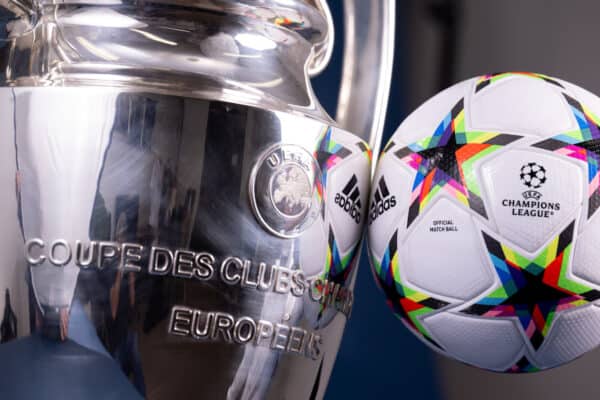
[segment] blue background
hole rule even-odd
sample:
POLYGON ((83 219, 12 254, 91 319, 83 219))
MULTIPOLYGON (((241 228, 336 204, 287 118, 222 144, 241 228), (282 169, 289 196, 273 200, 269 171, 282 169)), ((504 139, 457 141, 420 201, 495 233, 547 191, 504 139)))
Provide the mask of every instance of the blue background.
MULTIPOLYGON (((383 294, 376 285, 372 277, 368 260, 364 251, 359 269, 355 295, 355 304, 351 318, 348 323, 336 364, 329 385, 326 398, 331 399, 354 398, 414 398, 431 400, 440 398, 433 353, 408 331, 387 307, 383 294)), ((343 17, 342 2, 329 2, 336 25, 336 43, 332 60, 327 70, 313 81, 314 90, 322 104, 333 117, 335 114, 342 62, 343 48, 343 17)), ((403 29, 402 10, 398 6, 397 17, 394 74, 383 143, 387 142, 393 132, 407 114, 404 95, 405 78, 403 59, 405 40, 403 29)))

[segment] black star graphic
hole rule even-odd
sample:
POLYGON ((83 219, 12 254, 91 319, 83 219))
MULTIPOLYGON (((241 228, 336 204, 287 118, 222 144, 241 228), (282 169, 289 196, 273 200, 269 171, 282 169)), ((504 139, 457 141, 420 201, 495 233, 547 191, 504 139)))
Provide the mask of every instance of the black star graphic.
POLYGON ((463 117, 465 101, 461 99, 453 108, 451 112, 439 125, 427 144, 416 143, 403 148, 393 153, 399 158, 406 161, 409 165, 417 170, 415 188, 424 181, 428 180, 428 185, 421 185, 421 193, 413 201, 410 206, 408 216, 408 227, 421 212, 422 201, 435 186, 445 188, 451 183, 450 193, 460 192, 462 197, 466 198, 469 207, 486 219, 487 215, 482 198, 473 191, 479 192, 476 181, 471 178, 470 187, 467 181, 476 172, 464 167, 464 163, 484 150, 490 149, 495 150, 520 138, 522 136, 485 132, 457 132, 456 128, 464 129, 463 117), (417 148, 422 150, 413 151, 417 148), (414 154, 419 156, 415 159, 414 154))
MULTIPOLYGON (((574 294, 559 290, 552 287, 543 282, 543 274, 536 275, 524 270, 517 270, 511 267, 511 272, 516 280, 520 281, 518 285, 523 285, 516 293, 501 303, 497 306, 478 305, 474 305, 465 310, 465 313, 470 314, 483 315, 489 311, 499 306, 512 306, 524 329, 527 329, 535 313, 539 311, 545 320, 549 312, 555 309, 557 304, 563 299, 574 297, 574 294)), ((530 338, 531 345, 536 349, 540 347, 544 339, 539 326, 530 338)))
POLYGON ((537 350, 544 341, 544 330, 548 316, 557 309, 558 305, 573 303, 582 300, 589 302, 600 299, 600 292, 582 286, 580 291, 576 292, 569 290, 558 281, 562 271, 564 251, 571 244, 574 230, 574 221, 558 235, 558 241, 550 243, 545 251, 553 251, 554 257, 544 265, 538 265, 532 260, 526 265, 516 265, 508 260, 500 243, 484 232, 484 239, 488 250, 495 260, 494 265, 502 283, 506 297, 502 298, 490 295, 461 312, 468 314, 497 317, 518 317, 520 324, 528 335, 532 346, 537 350))
POLYGON ((437 168, 441 170, 451 178, 465 186, 460 173, 460 164, 456 156, 457 151, 466 145, 457 143, 455 134, 452 134, 444 146, 423 150, 417 153, 427 160, 424 164, 425 171, 423 171, 423 175, 427 175, 432 171, 437 168))

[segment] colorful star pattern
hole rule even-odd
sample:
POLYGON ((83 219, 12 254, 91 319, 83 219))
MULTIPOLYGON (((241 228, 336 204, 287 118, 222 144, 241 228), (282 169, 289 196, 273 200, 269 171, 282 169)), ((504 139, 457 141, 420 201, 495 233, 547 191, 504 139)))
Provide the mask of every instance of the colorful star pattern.
POLYGON ((504 73, 496 73, 483 75, 478 79, 476 84, 475 93, 476 93, 485 88, 498 81, 509 77, 518 76, 522 76, 529 77, 542 80, 562 88, 564 86, 557 81, 545 75, 536 73, 524 72, 506 72, 504 73))
POLYGON ((589 287, 571 280, 566 276, 570 260, 575 222, 573 221, 541 251, 537 257, 529 259, 483 232, 487 249, 501 284, 484 298, 462 311, 464 313, 493 318, 502 317, 517 317, 535 351, 541 346, 552 325, 557 312, 587 304, 600 298, 600 292, 589 287))
POLYGON ((360 149, 361 153, 365 156, 369 163, 369 166, 372 162, 372 158, 373 156, 372 151, 367 144, 361 141, 361 142, 356 143, 357 147, 360 149))
POLYGON ((396 144, 393 140, 390 140, 387 144, 383 149, 380 154, 380 159, 393 148, 396 144))
MULTIPOLYGON (((342 257, 332 228, 330 225, 326 261, 322 277, 324 282, 331 283, 335 283, 343 286, 347 281, 351 271, 356 262, 359 257, 358 244, 352 248, 350 252, 342 257)), ((315 286, 316 294, 320 295, 321 298, 325 298, 329 295, 328 291, 331 286, 323 284, 315 286)), ((327 302, 322 302, 320 307, 319 318, 321 318, 327 306, 327 302)))
POLYGON ((432 313, 449 305, 447 302, 437 299, 413 289, 403 284, 400 276, 400 272, 397 247, 398 232, 396 231, 392 237, 388 247, 381 261, 377 261, 376 257, 371 257, 377 278, 387 297, 387 303, 393 311, 396 316, 405 322, 415 331, 419 333, 427 340, 436 347, 440 347, 431 337, 419 320, 423 316, 432 313))
POLYGON ((466 206, 470 208, 486 219, 487 215, 473 165, 480 159, 493 153, 508 144, 522 137, 521 136, 481 131, 466 131, 464 117, 464 100, 461 99, 439 125, 432 136, 398 150, 394 154, 411 168, 417 171, 412 193, 407 225, 411 224, 439 192, 444 190, 466 206))
MULTIPOLYGON (((320 167, 322 175, 321 181, 317 188, 318 193, 321 199, 324 197, 326 191, 327 175, 330 170, 344 159, 351 155, 352 153, 349 149, 338 143, 336 143, 332 137, 332 129, 330 126, 325 132, 318 144, 314 155, 320 167)), ((322 211, 324 218, 325 208, 323 207, 322 211)))
POLYGON ((503 372, 512 373, 536 372, 540 371, 540 369, 536 367, 524 356, 519 360, 516 364, 505 371, 503 372))
POLYGON ((573 98, 564 93, 563 94, 578 124, 578 129, 564 133, 534 144, 533 146, 539 148, 551 151, 572 158, 579 160, 587 164, 588 174, 588 220, 600 206, 599 166, 600 162, 600 119, 596 116, 585 106, 573 98))
POLYGON ((332 137, 332 129, 329 127, 319 142, 315 153, 315 157, 321 168, 323 176, 323 186, 326 187, 327 172, 333 168, 333 167, 352 154, 352 152, 341 144, 335 142, 332 137))
POLYGON ((332 228, 329 228, 328 248, 325 267, 324 270, 324 275, 328 281, 332 281, 337 283, 344 284, 347 279, 351 270, 349 267, 353 266, 354 262, 357 258, 358 253, 357 250, 358 246, 354 246, 350 252, 346 256, 342 257, 332 228))

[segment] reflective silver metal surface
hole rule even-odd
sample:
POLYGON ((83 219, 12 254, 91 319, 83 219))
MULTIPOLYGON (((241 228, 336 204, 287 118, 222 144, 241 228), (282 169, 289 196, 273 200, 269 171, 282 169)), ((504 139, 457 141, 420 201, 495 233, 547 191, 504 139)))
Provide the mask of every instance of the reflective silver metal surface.
MULTIPOLYGON (((333 37, 331 17, 325 1, 295 1, 161 0, 152 2, 104 1, 0 1, 0 139, 0 292, 7 294, 0 302, 0 399, 104 399, 145 398, 310 399, 323 397, 353 300, 353 290, 369 188, 371 152, 361 136, 378 144, 388 69, 382 67, 371 77, 345 74, 345 85, 361 84, 366 100, 356 95, 342 108, 353 109, 352 103, 374 106, 361 117, 341 119, 342 126, 360 127, 359 136, 342 129, 322 110, 310 87, 309 77, 324 69, 330 56, 333 37)), ((376 49, 390 43, 390 18, 364 37, 358 28, 346 48, 376 49)), ((370 24, 394 8, 373 1, 370 24)), ((380 58, 392 62, 388 48, 380 58)), ((348 12, 346 23, 359 20, 348 12)))
MULTIPOLYGON (((395 27, 395 0, 376 0, 372 1, 346 0, 345 5, 346 36, 342 77, 336 120, 340 126, 352 132, 358 133, 375 150, 380 149, 391 84, 394 53, 395 27)), ((374 166, 379 152, 374 151, 374 166)))

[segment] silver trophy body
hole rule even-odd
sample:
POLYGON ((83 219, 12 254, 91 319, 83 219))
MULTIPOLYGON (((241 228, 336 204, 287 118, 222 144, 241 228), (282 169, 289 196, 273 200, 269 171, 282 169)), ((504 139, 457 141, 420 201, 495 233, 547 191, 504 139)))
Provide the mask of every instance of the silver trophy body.
POLYGON ((291 399, 322 398, 354 299, 353 290, 369 188, 371 147, 378 147, 389 85, 394 17, 392 1, 350 2, 346 5, 346 55, 337 124, 322 110, 311 91, 309 77, 326 67, 332 48, 333 34, 328 6, 320 1, 228 1, 84 2, 0 2, 0 68, 3 86, 0 90, 0 255, 0 287, 5 320, 0 340, 0 398, 8 398, 291 399))

